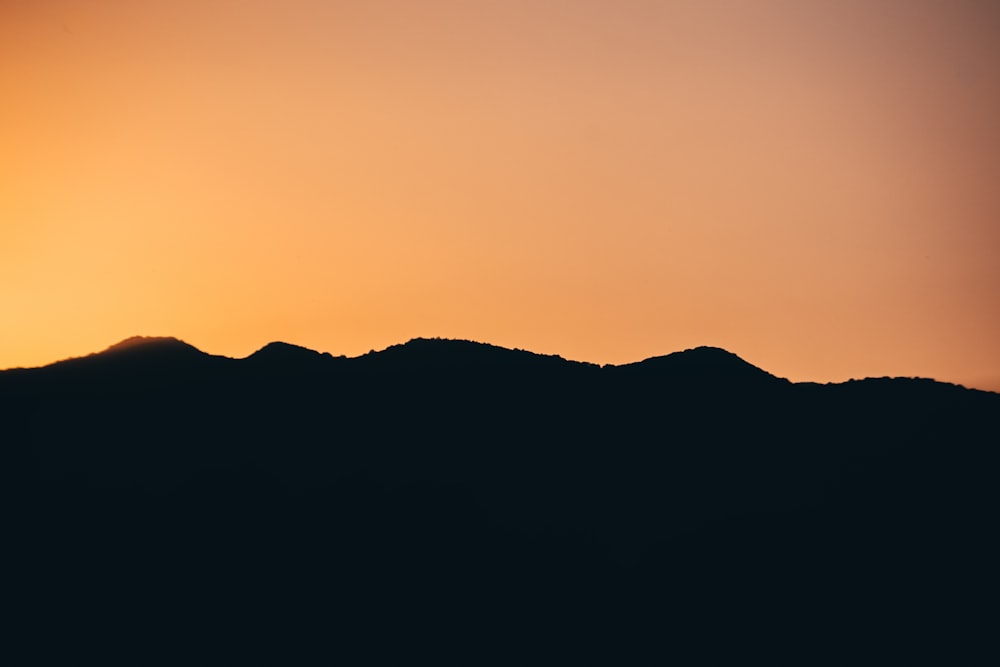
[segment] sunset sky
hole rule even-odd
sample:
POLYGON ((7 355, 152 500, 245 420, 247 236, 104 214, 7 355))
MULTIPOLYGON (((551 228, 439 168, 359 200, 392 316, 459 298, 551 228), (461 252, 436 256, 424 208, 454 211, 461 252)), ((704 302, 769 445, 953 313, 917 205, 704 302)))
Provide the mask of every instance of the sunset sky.
POLYGON ((888 375, 923 376, 1000 391, 1000 3, 989 0, 256 0, 0 0, 0 368, 38 365, 99 350, 131 335, 173 335, 212 353, 243 357, 273 339, 352 356, 420 336, 464 338, 600 363, 623 363, 699 345, 721 346, 782 377, 819 381, 888 375))

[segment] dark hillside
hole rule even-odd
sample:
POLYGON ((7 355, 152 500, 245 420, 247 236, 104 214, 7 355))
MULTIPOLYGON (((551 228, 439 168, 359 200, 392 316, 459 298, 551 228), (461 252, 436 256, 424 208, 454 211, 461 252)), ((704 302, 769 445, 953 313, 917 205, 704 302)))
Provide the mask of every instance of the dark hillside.
POLYGON ((421 339, 355 358, 334 357, 276 342, 241 360, 210 356, 176 339, 133 339, 96 355, 40 368, 0 372, 0 420, 16 568, 28 626, 47 629, 35 642, 41 662, 96 657, 122 662, 360 662, 541 663, 566 662, 686 663, 755 658, 799 664, 880 663, 934 656, 951 661, 989 648, 982 608, 997 555, 991 536, 997 519, 997 430, 1000 396, 922 379, 871 379, 835 385, 791 384, 717 348, 700 348, 624 366, 604 367, 465 341, 421 339))

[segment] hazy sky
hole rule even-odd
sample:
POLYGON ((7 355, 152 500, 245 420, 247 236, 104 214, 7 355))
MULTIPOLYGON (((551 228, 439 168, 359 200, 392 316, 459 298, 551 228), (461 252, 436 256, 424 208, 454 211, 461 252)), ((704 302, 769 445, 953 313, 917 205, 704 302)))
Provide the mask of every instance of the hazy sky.
POLYGON ((96 351, 132 334, 178 336, 208 352, 241 357, 274 339, 350 356, 423 335, 465 338, 602 363, 621 363, 703 344, 721 346, 772 372, 796 380, 828 381, 873 375, 918 375, 1000 390, 1000 3, 989 0, 573 0, 257 0, 0 1, 0 367, 35 365, 96 351))

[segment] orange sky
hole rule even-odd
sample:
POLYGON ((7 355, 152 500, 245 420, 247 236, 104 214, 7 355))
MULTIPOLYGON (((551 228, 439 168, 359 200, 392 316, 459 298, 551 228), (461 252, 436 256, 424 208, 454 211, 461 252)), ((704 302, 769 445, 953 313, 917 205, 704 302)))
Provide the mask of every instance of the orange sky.
POLYGON ((419 336, 466 338, 601 363, 621 363, 703 344, 723 346, 771 372, 796 380, 827 381, 874 375, 920 375, 1000 391, 1000 4, 986 0, 690 0, 357 0, 120 0, 92 1, 0 0, 0 367, 35 365, 95 351, 133 334, 178 336, 208 352, 241 357, 274 339, 350 356, 419 336))

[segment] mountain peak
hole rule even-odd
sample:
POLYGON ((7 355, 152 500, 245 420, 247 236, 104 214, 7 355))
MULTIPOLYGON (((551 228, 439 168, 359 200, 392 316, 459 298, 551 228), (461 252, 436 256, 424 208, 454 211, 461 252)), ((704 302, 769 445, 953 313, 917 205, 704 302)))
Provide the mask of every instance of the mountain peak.
POLYGON ((45 368, 66 369, 79 369, 98 368, 109 369, 116 373, 123 370, 143 372, 153 369, 168 368, 174 370, 207 360, 220 358, 206 353, 191 345, 175 337, 142 336, 132 336, 110 346, 102 351, 84 356, 65 359, 50 364, 45 368))
POLYGON ((679 361, 682 359, 689 362, 706 363, 712 364, 727 365, 731 364, 753 366, 737 355, 723 348, 711 346, 699 346, 670 354, 665 356, 679 361))
POLYGON ((305 347, 279 341, 275 341, 266 345, 249 356, 248 359, 260 362, 277 363, 308 363, 323 358, 330 358, 329 353, 321 353, 305 347))
POLYGON ((143 336, 136 335, 125 339, 107 348, 103 353, 114 353, 141 348, 172 349, 197 349, 175 337, 143 336))
POLYGON ((135 360, 176 360, 202 358, 210 356, 193 346, 175 337, 133 336, 113 345, 101 352, 90 356, 105 359, 117 359, 126 360, 130 363, 135 360))
POLYGON ((549 367, 568 364, 593 366, 568 361, 556 355, 543 355, 519 349, 512 349, 490 344, 461 339, 431 338, 414 338, 405 343, 394 345, 380 351, 372 351, 358 358, 362 363, 373 367, 400 370, 444 369, 468 371, 490 369, 503 371, 530 366, 541 363, 549 367))
POLYGON ((666 371, 675 376, 689 379, 698 378, 707 381, 723 379, 728 381, 737 380, 778 380, 779 378, 746 361, 737 355, 722 348, 709 346, 700 346, 662 356, 654 357, 632 364, 627 364, 622 368, 643 369, 661 371, 666 371))

